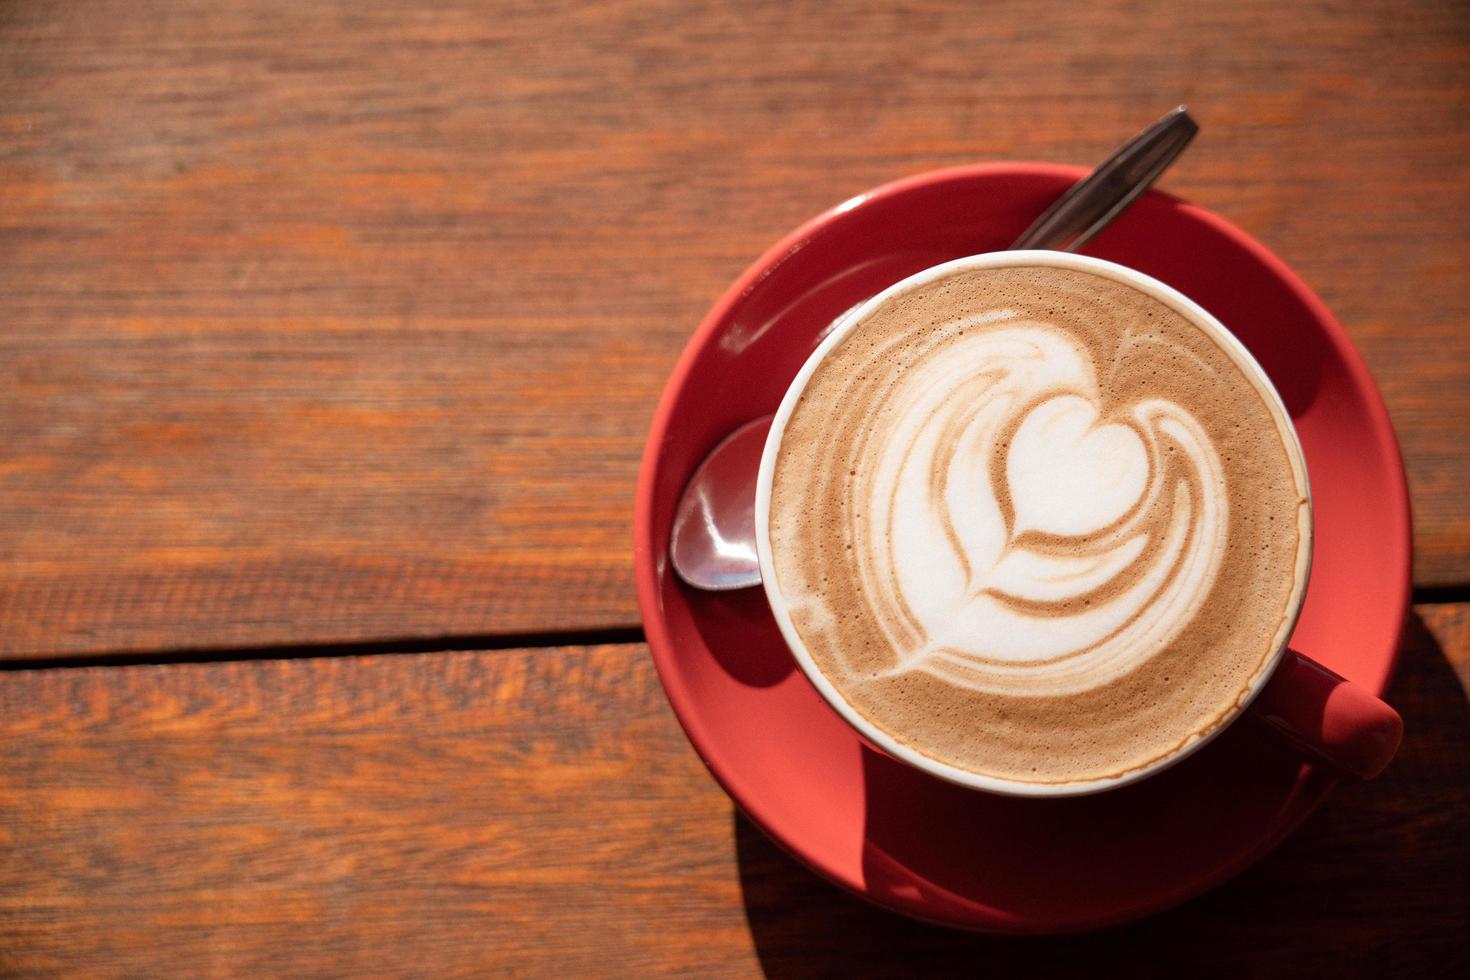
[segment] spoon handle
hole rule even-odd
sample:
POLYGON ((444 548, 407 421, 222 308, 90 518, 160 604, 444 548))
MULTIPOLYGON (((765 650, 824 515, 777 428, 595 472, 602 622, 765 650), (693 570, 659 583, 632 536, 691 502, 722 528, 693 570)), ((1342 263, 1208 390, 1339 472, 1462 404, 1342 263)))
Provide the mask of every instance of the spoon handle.
POLYGON ((1181 105, 1164 116, 1117 151, 1088 177, 1074 185, 1037 219, 1012 245, 1011 249, 1044 249, 1075 251, 1107 225, 1155 180, 1183 150, 1198 131, 1198 125, 1181 105))

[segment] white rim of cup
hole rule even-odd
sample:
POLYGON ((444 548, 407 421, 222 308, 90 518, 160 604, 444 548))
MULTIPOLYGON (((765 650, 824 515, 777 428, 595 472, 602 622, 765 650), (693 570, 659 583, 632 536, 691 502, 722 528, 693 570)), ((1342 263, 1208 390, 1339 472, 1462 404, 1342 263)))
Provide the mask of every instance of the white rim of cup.
POLYGON ((1303 606, 1311 565, 1313 530, 1313 502, 1303 449, 1283 400, 1261 366, 1238 339, 1213 315, 1173 287, 1129 267, 1094 257, 1044 250, 1014 250, 963 257, 925 269, 887 288, 844 314, 796 374, 775 414, 763 450, 756 487, 755 518, 757 550, 765 594, 785 642, 805 675, 827 702, 867 741, 890 756, 929 774, 966 787, 1010 796, 1057 797, 1088 795, 1128 785, 1162 771, 1190 756, 1238 721, 1281 662, 1303 606), (1038 265, 1093 273, 1125 283, 1170 306, 1208 334, 1252 382, 1286 434, 1289 458, 1306 498, 1306 506, 1298 511, 1299 540, 1296 585, 1272 650, 1231 712, 1206 732, 1192 737, 1169 755, 1116 776, 1062 783, 1031 783, 971 772, 924 754, 889 735, 854 709, 814 663, 794 626, 787 605, 779 593, 769 541, 770 500, 777 453, 789 419, 817 365, 878 307, 899 295, 961 270, 1038 265))

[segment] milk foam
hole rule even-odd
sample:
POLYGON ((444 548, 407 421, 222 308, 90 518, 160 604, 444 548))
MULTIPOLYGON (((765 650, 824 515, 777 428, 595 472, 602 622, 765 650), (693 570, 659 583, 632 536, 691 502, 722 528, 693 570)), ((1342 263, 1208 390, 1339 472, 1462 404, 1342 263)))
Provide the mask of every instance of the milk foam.
POLYGON ((886 416, 862 450, 862 473, 850 490, 855 520, 849 529, 864 591, 897 656, 893 671, 923 670, 972 690, 1057 695, 1103 686, 1157 652, 1185 627, 1205 600, 1219 567, 1229 518, 1224 479, 1212 440, 1187 410, 1167 400, 1149 399, 1115 409, 1105 421, 1094 365, 1081 342, 1056 325, 1027 319, 1007 310, 987 310, 947 322, 933 331, 884 396, 879 410, 886 416))
POLYGON ((1121 282, 1067 269, 1024 268, 959 271, 869 312, 818 365, 788 421, 775 469, 769 515, 775 577, 793 625, 817 666, 856 711, 904 744, 964 769, 1013 779, 1051 782, 1110 777, 1178 751, 1228 718, 1271 659, 1310 551, 1305 476, 1285 446, 1285 419, 1223 349, 1189 318, 1121 282))

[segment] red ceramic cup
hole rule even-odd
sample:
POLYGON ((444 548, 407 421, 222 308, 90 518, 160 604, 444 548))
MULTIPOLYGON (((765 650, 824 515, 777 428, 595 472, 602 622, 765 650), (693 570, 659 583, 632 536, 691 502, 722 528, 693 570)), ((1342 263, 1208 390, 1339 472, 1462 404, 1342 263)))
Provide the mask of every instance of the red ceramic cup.
MULTIPOLYGON (((771 415, 828 326, 850 309, 910 274, 955 258, 1004 248, 1086 170, 1040 163, 992 163, 920 173, 863 193, 805 222, 752 262, 713 305, 677 362, 651 421, 634 510, 634 567, 649 649, 672 711, 711 774, 751 822, 814 872, 857 895, 899 913, 962 928, 1005 933, 1054 933, 1114 924, 1167 908, 1225 881, 1270 851, 1327 797, 1336 773, 1263 736, 1274 717, 1338 742, 1342 700, 1356 692, 1321 673, 1315 709, 1305 694, 1283 713, 1271 680, 1246 718, 1179 765, 1122 789, 1067 798, 1033 799, 974 791, 927 775, 868 747, 798 670, 760 589, 717 594, 686 587, 669 565, 669 537, 681 491, 713 446, 751 420, 771 415)), ((1086 248, 1170 284, 1206 308, 1246 345, 1276 385, 1303 444, 1312 482, 1315 530, 1310 588, 1290 643, 1372 694, 1382 694, 1393 672, 1409 599, 1412 540, 1406 479, 1390 419, 1366 366, 1330 310, 1278 256, 1222 216, 1159 191, 1149 191, 1086 248)), ((1288 652, 1277 675, 1302 669, 1288 652)))
POLYGON ((1288 410, 1265 371, 1239 340, 1212 314, 1169 285, 1121 264, 1090 257, 1050 251, 1001 251, 955 259, 913 274, 879 293, 843 317, 806 361, 787 390, 768 433, 757 481, 754 520, 764 590, 777 624, 796 661, 816 689, 868 744, 923 772, 969 788, 1018 796, 1074 796, 1099 792, 1139 781, 1188 757, 1244 715, 1251 712, 1291 746, 1346 775, 1371 779, 1387 765, 1400 743, 1403 723, 1396 712, 1372 693, 1286 647, 1306 595, 1311 560, 1313 528, 1311 495, 1297 516, 1300 536, 1295 583, 1270 656, 1255 676, 1235 712, 1164 758, 1120 776, 1060 784, 1031 783, 978 774, 940 761, 915 750, 872 723, 847 702, 814 662, 794 625, 785 600, 775 582, 769 523, 770 492, 777 458, 787 422, 816 366, 871 312, 897 295, 959 270, 1038 264, 1081 271, 1120 281, 1168 305, 1210 336, 1258 391, 1276 421, 1300 486, 1308 487, 1303 452, 1288 410))

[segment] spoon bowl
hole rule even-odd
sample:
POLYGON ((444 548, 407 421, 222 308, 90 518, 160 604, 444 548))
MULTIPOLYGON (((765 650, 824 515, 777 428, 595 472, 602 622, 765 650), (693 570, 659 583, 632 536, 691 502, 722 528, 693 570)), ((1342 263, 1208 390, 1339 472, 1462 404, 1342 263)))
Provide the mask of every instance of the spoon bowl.
POLYGON ((759 464, 773 417, 767 414, 740 427, 715 446, 694 473, 678 503, 672 527, 670 555, 675 571, 685 581, 707 591, 725 591, 759 586, 761 577, 755 541, 754 501, 759 464))

